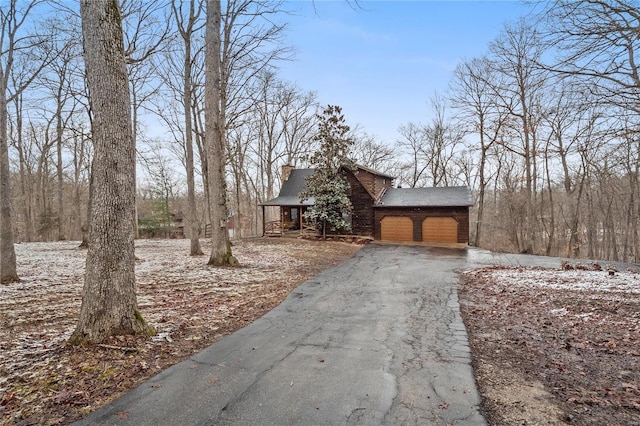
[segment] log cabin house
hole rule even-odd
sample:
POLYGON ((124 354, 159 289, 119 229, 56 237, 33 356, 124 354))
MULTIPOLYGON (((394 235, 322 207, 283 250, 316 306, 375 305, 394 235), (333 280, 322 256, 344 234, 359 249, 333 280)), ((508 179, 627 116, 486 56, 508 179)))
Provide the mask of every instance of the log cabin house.
MULTIPOLYGON (((371 236, 377 240, 400 242, 423 242, 429 244, 469 244, 469 207, 473 205, 471 193, 468 187, 394 188, 392 183, 395 178, 360 165, 356 165, 350 168, 342 167, 341 173, 349 184, 349 194, 353 207, 350 218, 353 235, 371 236)), ((263 235, 281 235, 286 232, 315 232, 315 226, 304 221, 304 213, 313 203, 314 199, 300 200, 299 194, 303 191, 306 177, 314 173, 314 169, 294 169, 289 166, 283 166, 282 187, 278 197, 262 203, 264 230, 263 235), (264 223, 266 206, 278 206, 280 211, 280 220, 264 223)))

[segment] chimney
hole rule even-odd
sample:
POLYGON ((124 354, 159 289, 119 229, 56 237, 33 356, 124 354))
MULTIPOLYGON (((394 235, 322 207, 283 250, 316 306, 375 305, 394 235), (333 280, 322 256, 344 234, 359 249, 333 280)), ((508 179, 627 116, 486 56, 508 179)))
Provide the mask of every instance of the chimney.
POLYGON ((283 164, 282 169, 281 178, 282 182, 286 181, 289 177, 291 173, 291 172, 294 168, 294 167, 290 165, 288 163, 284 165, 283 164))

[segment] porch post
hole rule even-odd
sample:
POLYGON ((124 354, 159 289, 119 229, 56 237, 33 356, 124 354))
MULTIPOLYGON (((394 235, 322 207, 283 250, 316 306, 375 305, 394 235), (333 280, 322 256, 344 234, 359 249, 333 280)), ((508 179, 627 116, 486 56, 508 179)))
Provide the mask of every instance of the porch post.
POLYGON ((299 208, 299 229, 302 234, 303 231, 303 220, 302 207, 303 209, 302 203, 299 208))
POLYGON ((280 231, 283 236, 284 234, 284 207, 282 206, 280 206, 280 231))
POLYGON ((262 207, 262 230, 263 232, 262 234, 263 238, 266 234, 265 233, 266 222, 265 224, 265 207, 264 205, 260 206, 262 207))

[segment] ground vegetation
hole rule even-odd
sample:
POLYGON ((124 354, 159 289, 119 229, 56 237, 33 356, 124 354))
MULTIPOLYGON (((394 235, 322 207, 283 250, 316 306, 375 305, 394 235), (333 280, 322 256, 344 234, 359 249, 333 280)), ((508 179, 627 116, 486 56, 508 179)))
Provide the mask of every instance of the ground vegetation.
MULTIPOLYGON (((136 240, 136 271, 139 311, 155 332, 154 336, 113 336, 98 344, 72 345, 66 343, 77 322, 81 299, 86 250, 77 249, 78 242, 26 243, 17 245, 18 267, 23 281, 0 287, 0 425, 33 424, 68 424, 112 400, 147 378, 203 349, 228 334, 252 322, 279 304, 291 290, 310 277, 352 255, 361 246, 339 242, 319 242, 291 239, 260 239, 244 240, 235 244, 234 251, 243 266, 232 268, 209 268, 200 258, 189 255, 189 240, 136 240)), ((203 240, 203 247, 209 249, 207 240, 203 240)))
POLYGON ((594 263, 566 263, 563 269, 491 268, 463 273, 459 295, 464 321, 469 334, 475 375, 482 398, 483 412, 490 425, 631 425, 640 424, 640 270, 636 267, 619 271, 594 263))

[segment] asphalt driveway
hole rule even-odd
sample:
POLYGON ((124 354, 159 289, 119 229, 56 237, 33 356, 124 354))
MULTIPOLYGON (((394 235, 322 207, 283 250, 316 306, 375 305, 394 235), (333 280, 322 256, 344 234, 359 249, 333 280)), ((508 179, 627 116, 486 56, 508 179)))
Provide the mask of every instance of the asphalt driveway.
POLYGON ((282 304, 249 326, 223 339, 191 358, 166 370, 77 424, 158 425, 399 425, 486 425, 479 409, 480 399, 474 381, 467 335, 459 310, 456 271, 490 265, 535 265, 559 267, 560 259, 517 255, 499 255, 473 248, 455 249, 372 244, 364 247, 352 258, 306 282, 291 293, 282 304))

